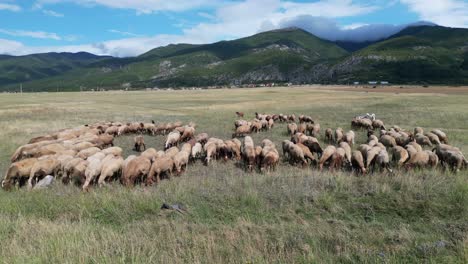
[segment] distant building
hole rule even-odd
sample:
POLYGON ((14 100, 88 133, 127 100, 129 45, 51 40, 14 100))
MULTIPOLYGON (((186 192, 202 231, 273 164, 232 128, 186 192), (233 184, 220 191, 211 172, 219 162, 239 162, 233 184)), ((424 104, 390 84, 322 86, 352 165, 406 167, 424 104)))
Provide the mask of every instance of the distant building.
POLYGON ((379 83, 376 81, 369 81, 368 83, 371 85, 375 85, 379 83))
POLYGON ((381 85, 389 85, 389 82, 387 81, 381 81, 381 83, 380 81, 381 85))
POLYGON ((361 84, 359 83, 361 82, 355 82, 352 84, 357 85, 361 84))

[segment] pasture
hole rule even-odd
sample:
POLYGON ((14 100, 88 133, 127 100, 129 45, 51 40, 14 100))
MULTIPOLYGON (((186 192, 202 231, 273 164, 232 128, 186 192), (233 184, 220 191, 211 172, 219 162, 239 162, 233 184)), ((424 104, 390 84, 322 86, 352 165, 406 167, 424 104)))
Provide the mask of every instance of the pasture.
MULTIPOLYGON (((401 263, 466 263, 468 259, 468 173, 466 169, 456 174, 439 170, 398 170, 394 174, 380 173, 358 176, 345 172, 319 172, 315 167, 302 169, 282 162, 272 174, 247 173, 231 161, 218 160, 205 167, 201 162, 190 164, 182 176, 162 181, 159 186, 126 188, 118 184, 103 188, 93 187, 87 194, 74 186, 65 186, 57 182, 50 190, 28 192, 25 188, 8 192, 0 190, 0 262, 11 263, 129 263, 199 263, 335 263, 368 262, 401 263), (160 209, 164 202, 169 204, 180 203, 188 207, 185 214, 160 209)), ((408 130, 418 126, 428 129, 441 128, 447 133, 451 144, 468 154, 468 94, 464 88, 458 93, 376 93, 346 89, 329 90, 325 87, 291 87, 283 88, 195 90, 188 91, 10 94, 0 94, 0 179, 10 163, 10 157, 17 147, 28 142, 30 138, 62 129, 100 121, 170 121, 197 122, 197 130, 222 139, 231 138, 236 118, 235 111, 245 112, 245 119, 253 119, 256 112, 311 115, 323 128, 318 140, 323 144, 324 129, 340 127, 350 131, 350 121, 357 114, 373 112, 388 125, 397 125, 408 130)), ((267 138, 275 142, 280 151, 282 140, 287 139, 286 123, 276 124, 272 130, 251 135, 256 144, 267 138)), ((121 136, 113 143, 125 149, 125 155, 133 154, 133 136, 121 136)), ((165 136, 145 136, 146 146, 163 149, 165 136)), ((356 144, 366 141, 366 131, 356 132, 356 144)))

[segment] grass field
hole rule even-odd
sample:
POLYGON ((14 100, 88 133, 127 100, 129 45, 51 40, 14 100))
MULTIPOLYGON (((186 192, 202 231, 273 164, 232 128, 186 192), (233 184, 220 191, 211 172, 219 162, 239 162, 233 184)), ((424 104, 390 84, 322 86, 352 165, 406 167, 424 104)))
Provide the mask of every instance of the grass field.
MULTIPOLYGON (((82 193, 79 188, 58 184, 49 190, 30 192, 22 189, 10 192, 0 191, 0 263, 250 263, 354 263, 468 263, 468 170, 455 174, 438 170, 398 171, 394 175, 376 174, 359 177, 346 172, 320 173, 314 168, 302 169, 283 164, 270 175, 244 173, 232 160, 226 163, 219 161, 206 167, 199 163, 189 166, 185 174, 152 188, 139 187, 128 189, 116 184, 108 188, 94 188, 88 193, 82 193), (163 202, 184 204, 189 211, 185 214, 160 209, 163 202)), ((332 91, 303 87, 295 88, 138 92, 0 94, 0 179, 9 164, 9 157, 19 145, 25 144, 30 138, 60 129, 101 121, 193 121, 198 124, 197 131, 225 139, 231 137, 235 111, 243 111, 252 119, 255 112, 309 114, 319 121, 323 130, 327 127, 350 129, 350 119, 357 114, 373 112, 387 124, 400 126, 407 129, 419 126, 426 128, 443 128, 448 134, 450 143, 468 153, 468 93, 452 94, 413 93, 409 94, 332 91)), ((286 124, 279 124, 271 131, 253 135, 257 144, 264 138, 272 139, 279 145, 286 137, 286 124)), ((123 136, 114 142, 126 149, 126 155, 131 154, 132 136, 123 136)), ((145 136, 148 147, 162 148, 164 137, 145 136)), ((365 132, 357 132, 357 143, 365 141, 365 132)))

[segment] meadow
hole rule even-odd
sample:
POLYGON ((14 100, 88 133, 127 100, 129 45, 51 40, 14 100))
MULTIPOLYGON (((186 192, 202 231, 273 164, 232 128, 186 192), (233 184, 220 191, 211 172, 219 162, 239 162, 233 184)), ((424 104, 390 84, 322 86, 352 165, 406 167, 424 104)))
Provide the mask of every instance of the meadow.
MULTIPOLYGON (((51 189, 29 192, 25 189, 8 192, 0 190, 0 262, 7 263, 353 263, 468 263, 468 170, 455 173, 439 170, 397 170, 394 174, 378 173, 360 176, 345 172, 319 172, 315 167, 303 169, 283 163, 271 174, 246 173, 233 162, 216 161, 206 167, 200 162, 190 165, 185 173, 154 187, 126 188, 117 183, 105 188, 93 188, 85 194, 79 188, 56 183, 51 189), (182 203, 187 209, 186 213, 159 209, 163 203, 182 203)), ((255 112, 312 115, 323 129, 340 127, 349 131, 352 116, 372 111, 388 125, 397 125, 411 131, 416 125, 426 129, 441 128, 448 134, 450 143, 468 154, 468 92, 462 88, 460 93, 417 93, 376 93, 364 91, 354 92, 350 89, 332 90, 325 87, 289 87, 283 88, 228 89, 171 91, 0 94, 0 180, 10 163, 9 159, 15 149, 33 137, 62 129, 100 121, 193 121, 197 123, 197 133, 204 132, 223 139, 231 138, 236 111, 244 111, 247 119, 253 119, 255 112)), ((273 130, 252 135, 256 144, 265 138, 273 140, 280 150, 281 141, 287 138, 286 124, 276 124, 273 130)), ((133 136, 124 136, 116 139, 115 144, 125 149, 125 155, 132 154, 133 136)), ((162 149, 165 137, 145 135, 147 146, 162 149)), ((365 131, 357 131, 357 144, 366 141, 365 131)), ((323 130, 319 139, 323 144, 323 130)))

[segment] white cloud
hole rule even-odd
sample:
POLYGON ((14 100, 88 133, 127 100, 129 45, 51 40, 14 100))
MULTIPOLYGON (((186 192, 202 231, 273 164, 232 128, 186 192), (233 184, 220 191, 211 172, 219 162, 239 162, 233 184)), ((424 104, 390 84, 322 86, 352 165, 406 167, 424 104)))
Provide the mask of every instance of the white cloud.
POLYGON ((52 10, 49 10, 45 9, 41 11, 46 15, 56 17, 64 17, 64 14, 56 12, 52 10))
POLYGON ((100 5, 105 6, 110 8, 125 9, 135 10, 139 14, 147 14, 159 11, 184 11, 204 6, 214 6, 219 4, 219 1, 213 0, 189 0, 191 1, 183 0, 116 0, 37 0, 41 4, 55 4, 59 3, 70 2, 78 4, 87 6, 100 5))
POLYGON ((359 28, 364 26, 368 26, 370 24, 362 23, 354 23, 340 27, 344 30, 351 30, 359 28))
POLYGON ((21 11, 22 9, 21 7, 17 5, 4 3, 0 3, 0 10, 4 10, 16 12, 21 11))
POLYGON ((463 0, 399 0, 404 4, 408 5, 411 11, 417 13, 422 20, 426 20, 431 21, 440 25, 454 27, 468 27, 468 2, 463 0))
POLYGON ((29 37, 34 38, 45 39, 62 40, 62 37, 61 37, 55 33, 51 33, 42 31, 32 31, 18 30, 14 30, 0 29, 0 33, 1 33, 12 36, 21 37, 29 37))
POLYGON ((122 31, 113 29, 109 29, 111 30, 108 30, 108 32, 118 34, 123 36, 136 37, 143 37, 143 35, 136 34, 131 32, 122 31))

